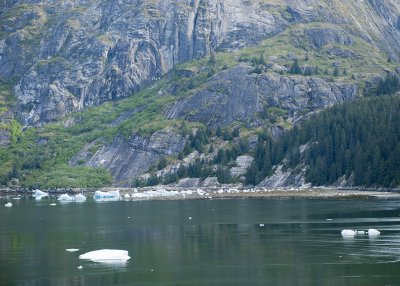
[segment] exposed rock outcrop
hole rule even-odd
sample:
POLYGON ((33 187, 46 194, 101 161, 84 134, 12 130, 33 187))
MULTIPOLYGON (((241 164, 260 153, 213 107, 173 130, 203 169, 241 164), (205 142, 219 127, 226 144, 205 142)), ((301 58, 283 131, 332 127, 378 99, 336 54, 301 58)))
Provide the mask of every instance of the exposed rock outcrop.
POLYGON ((304 171, 303 171, 299 173, 293 173, 293 170, 289 170, 283 171, 282 169, 282 165, 281 165, 276 168, 275 173, 270 176, 266 178, 258 184, 258 187, 276 188, 277 187, 307 187, 311 184, 306 184, 305 181, 304 175, 304 171))
POLYGON ((175 103, 166 111, 166 117, 170 119, 179 118, 184 118, 190 121, 198 121, 211 126, 229 125, 237 121, 243 122, 250 126, 258 126, 263 124, 259 117, 261 112, 266 108, 275 107, 288 111, 293 121, 297 120, 304 112, 318 110, 356 97, 359 88, 354 84, 342 84, 332 83, 320 78, 297 76, 283 76, 272 73, 261 74, 251 73, 254 68, 244 65, 240 65, 230 69, 226 70, 212 77, 205 88, 191 96, 175 103))
POLYGON ((145 172, 160 159, 168 155, 176 155, 183 150, 186 139, 170 129, 156 132, 149 137, 144 137, 138 134, 132 134, 129 139, 118 137, 114 139, 112 143, 106 145, 99 148, 95 154, 87 155, 88 147, 83 149, 70 163, 74 165, 80 164, 79 160, 84 161, 86 166, 99 167, 103 167, 110 171, 118 185, 128 185, 132 179, 138 177, 145 172))

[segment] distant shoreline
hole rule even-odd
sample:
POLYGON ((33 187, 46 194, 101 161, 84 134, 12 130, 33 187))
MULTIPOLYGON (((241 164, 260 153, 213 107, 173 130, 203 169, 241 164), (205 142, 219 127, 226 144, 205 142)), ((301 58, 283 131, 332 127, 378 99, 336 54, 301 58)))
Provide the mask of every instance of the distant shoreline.
MULTIPOLYGON (((127 193, 130 200, 177 200, 200 199, 358 199, 381 198, 400 198, 400 194, 399 190, 377 190, 326 188, 273 188, 269 189, 265 188, 244 188, 226 187, 204 188, 182 188, 159 186, 160 187, 132 188, 110 188, 88 189, 65 189, 47 190, 51 196, 57 196, 64 193, 75 194, 82 193, 89 197, 97 190, 105 191, 120 190, 121 199, 123 199, 127 193)), ((20 196, 30 196, 33 191, 25 189, 14 190, 8 189, 0 189, 0 198, 20 196)))

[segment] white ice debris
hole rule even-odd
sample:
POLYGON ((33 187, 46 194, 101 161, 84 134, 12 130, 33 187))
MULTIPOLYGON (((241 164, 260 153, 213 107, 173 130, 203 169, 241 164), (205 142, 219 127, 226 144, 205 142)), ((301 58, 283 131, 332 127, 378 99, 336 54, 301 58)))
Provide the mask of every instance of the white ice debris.
POLYGON ((40 201, 42 198, 47 197, 50 195, 46 192, 44 192, 40 190, 36 189, 37 190, 33 190, 33 198, 34 196, 36 201, 40 201))
POLYGON ((50 195, 46 192, 43 192, 43 191, 36 189, 38 190, 33 190, 33 198, 34 196, 36 200, 40 200, 44 197, 48 197, 50 195))
POLYGON ((129 194, 125 194, 124 197, 125 200, 130 200, 130 198, 131 198, 129 194))
POLYGON ((259 225, 260 227, 264 227, 265 225, 261 223, 259 225))
POLYGON ((99 201, 116 201, 120 200, 120 195, 119 190, 115 190, 117 191, 110 191, 106 192, 100 191, 96 191, 93 196, 94 200, 99 201))
POLYGON ((79 256, 79 259, 92 260, 90 261, 99 262, 122 261, 126 261, 130 259, 129 254, 128 256, 128 251, 124 250, 104 249, 100 250, 97 250, 85 253, 79 256))
POLYGON ((73 248, 69 248, 71 249, 66 249, 67 252, 75 252, 79 251, 79 249, 73 248))
POLYGON ((33 191, 33 197, 39 197, 48 196, 48 193, 46 192, 44 192, 38 189, 34 190, 33 191))
POLYGON ((78 194, 76 195, 75 196, 75 202, 82 202, 86 201, 86 197, 82 194, 78 194))
POLYGON ((56 206, 56 203, 51 203, 50 206, 56 206))
POLYGON ((351 236, 355 236, 356 234, 357 233, 353 230, 347 229, 345 229, 341 231, 341 235, 347 237, 351 236))
POLYGON ((187 218, 190 220, 192 220, 192 217, 190 216, 187 218))
POLYGON ((62 194, 58 199, 58 201, 65 202, 70 202, 74 201, 74 198, 71 196, 67 194, 62 194))
POLYGON ((71 196, 67 194, 62 194, 58 199, 58 201, 63 202, 82 202, 86 201, 86 197, 82 194, 78 194, 78 195, 71 196))
POLYGON ((82 265, 81 265, 76 268, 80 270, 83 268, 82 265))
POLYGON ((375 229, 361 230, 357 230, 345 229, 341 231, 341 235, 345 237, 353 237, 358 235, 362 235, 375 236, 379 236, 380 234, 381 233, 377 230, 375 229))
POLYGON ((8 207, 12 207, 12 203, 8 202, 10 203, 7 203, 3 206, 10 208, 8 207))
POLYGON ((371 236, 378 236, 380 235, 380 231, 379 231, 375 229, 368 229, 368 235, 371 236))

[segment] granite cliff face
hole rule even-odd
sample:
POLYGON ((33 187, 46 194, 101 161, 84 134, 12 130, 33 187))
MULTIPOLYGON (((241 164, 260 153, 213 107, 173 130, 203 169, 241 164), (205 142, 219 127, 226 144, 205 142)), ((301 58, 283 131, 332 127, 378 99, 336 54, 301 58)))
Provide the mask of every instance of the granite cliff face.
POLYGON ((357 95, 358 89, 357 85, 349 83, 345 84, 331 83, 319 78, 298 76, 282 76, 273 72, 261 74, 252 73, 253 68, 245 65, 239 65, 210 77, 207 87, 189 97, 175 103, 166 110, 166 117, 170 119, 183 118, 189 121, 200 122, 208 126, 226 126, 240 121, 250 127, 258 127, 264 124, 262 120, 263 112, 272 108, 278 108, 288 112, 289 122, 294 122, 305 114, 345 101, 354 99, 357 95))
POLYGON ((151 137, 146 137, 136 134, 127 139, 120 137, 115 138, 112 142, 102 147, 94 154, 88 154, 88 150, 90 146, 86 146, 83 150, 72 159, 71 164, 75 166, 79 164, 79 160, 87 161, 86 165, 93 167, 103 167, 110 171, 114 178, 118 183, 118 185, 129 185, 133 179, 146 172, 151 166, 155 164, 163 157, 176 155, 183 150, 186 139, 173 131, 168 129, 156 132, 151 137))
POLYGON ((399 26, 400 4, 396 0, 342 1, 290 0, 281 1, 227 0, 208 1, 204 0, 116 1, 104 1, 65 0, 60 2, 31 0, 9 0, 0 2, 0 78, 14 82, 14 92, 18 100, 19 116, 24 125, 40 125, 77 110, 127 96, 158 79, 179 63, 202 57, 218 51, 235 51, 258 42, 282 31, 291 25, 323 20, 332 24, 345 27, 346 31, 338 33, 331 30, 309 30, 307 36, 313 38, 313 45, 317 48, 332 41, 346 44, 352 41, 350 35, 360 36, 376 48, 385 50, 391 59, 398 60, 400 53, 400 31, 399 26))

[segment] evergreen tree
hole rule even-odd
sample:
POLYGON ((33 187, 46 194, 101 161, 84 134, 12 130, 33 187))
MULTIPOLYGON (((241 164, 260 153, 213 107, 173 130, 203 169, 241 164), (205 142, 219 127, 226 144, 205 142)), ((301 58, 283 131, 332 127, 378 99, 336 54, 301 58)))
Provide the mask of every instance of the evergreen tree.
POLYGON ((335 77, 339 76, 339 68, 337 67, 335 67, 333 72, 333 76, 335 77))
POLYGON ((299 63, 298 59, 295 59, 291 67, 290 68, 289 73, 292 74, 302 74, 302 73, 299 63))

